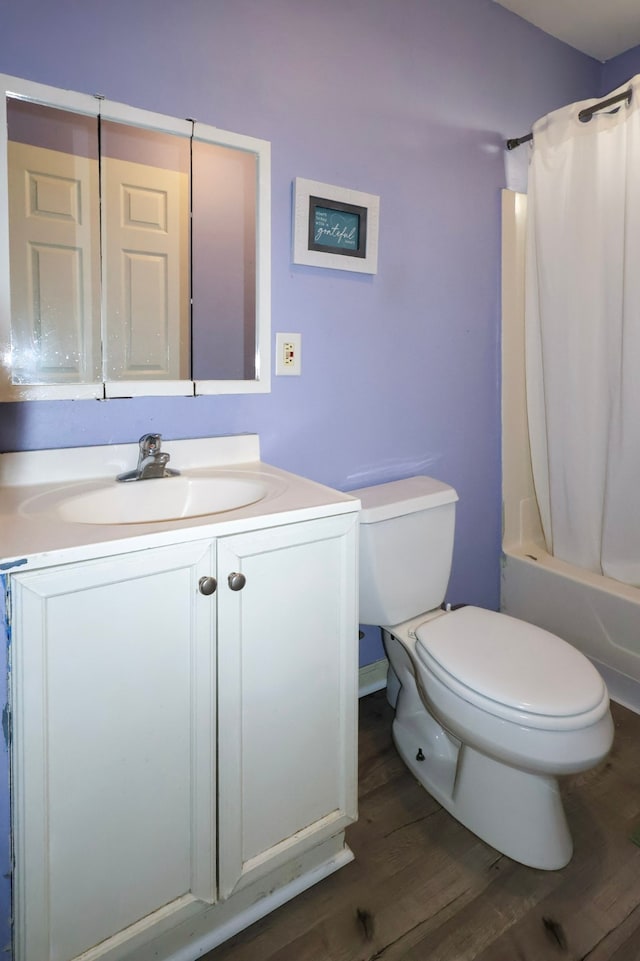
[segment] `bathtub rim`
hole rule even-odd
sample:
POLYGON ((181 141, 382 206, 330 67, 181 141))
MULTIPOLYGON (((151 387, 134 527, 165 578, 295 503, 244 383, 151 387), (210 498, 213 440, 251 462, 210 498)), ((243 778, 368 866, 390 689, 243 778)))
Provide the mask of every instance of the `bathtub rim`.
MULTIPOLYGON (((554 557, 537 540, 521 543, 503 544, 501 560, 502 570, 501 610, 532 623, 537 622, 505 600, 509 590, 510 579, 520 576, 527 567, 536 570, 544 569, 550 574, 566 579, 584 589, 609 596, 619 597, 638 607, 638 616, 640 625, 640 588, 628 585, 606 576, 580 569, 554 557)), ((597 657, 591 652, 582 650, 602 675, 612 700, 640 714, 640 680, 597 657)), ((539 625, 561 637, 581 650, 580 644, 573 638, 563 637, 563 631, 545 623, 539 625)))

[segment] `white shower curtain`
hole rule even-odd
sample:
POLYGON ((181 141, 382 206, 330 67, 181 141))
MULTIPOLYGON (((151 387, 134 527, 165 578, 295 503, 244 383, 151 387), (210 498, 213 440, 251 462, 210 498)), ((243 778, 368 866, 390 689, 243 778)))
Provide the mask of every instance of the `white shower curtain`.
POLYGON ((560 559, 631 584, 640 585, 640 75, 609 96, 632 89, 631 105, 623 102, 615 112, 598 112, 586 124, 578 120, 579 110, 597 101, 575 104, 547 115, 535 124, 528 195, 526 307, 527 398, 534 479, 547 546, 560 559))

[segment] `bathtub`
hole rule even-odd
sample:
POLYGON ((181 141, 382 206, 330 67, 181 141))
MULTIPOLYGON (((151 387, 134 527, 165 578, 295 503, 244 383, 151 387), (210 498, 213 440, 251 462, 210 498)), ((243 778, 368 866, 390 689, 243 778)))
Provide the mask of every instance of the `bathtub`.
POLYGON ((612 699, 640 713, 640 589, 578 568, 556 559, 534 543, 505 547, 502 558, 502 583, 501 606, 505 612, 553 632, 568 641, 588 656, 603 676, 612 699))
POLYGON ((640 714, 640 589, 580 569, 550 556, 545 549, 532 474, 526 410, 524 346, 524 236, 526 217, 526 196, 503 190, 502 203, 503 248, 502 253, 502 477, 503 521, 501 607, 505 612, 551 631, 570 642, 591 659, 604 678, 612 698, 640 714))

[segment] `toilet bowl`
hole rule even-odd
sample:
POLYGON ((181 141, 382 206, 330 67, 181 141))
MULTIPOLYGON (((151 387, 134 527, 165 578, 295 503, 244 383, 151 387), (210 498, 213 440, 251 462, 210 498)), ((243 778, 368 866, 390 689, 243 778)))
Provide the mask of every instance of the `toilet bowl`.
POLYGON ((398 625, 384 632, 385 649, 399 686, 392 734, 401 757, 427 791, 463 824, 488 843, 519 862, 541 869, 561 869, 571 858, 573 847, 555 777, 587 769, 602 761, 611 747, 613 732, 607 691, 597 671, 580 653, 555 636, 496 613, 469 607, 414 625, 398 625), (516 625, 505 659, 515 661, 518 644, 523 691, 509 683, 504 661, 493 661, 498 645, 495 634, 489 646, 482 643, 493 625, 497 636, 516 625), (571 698, 555 697, 561 685, 551 692, 544 685, 538 689, 542 664, 551 672, 571 666, 571 698), (458 672, 451 669, 473 646, 478 659, 489 654, 478 679, 473 660, 467 660, 458 672), (444 666, 437 657, 443 653, 437 642, 454 636, 459 646, 444 666), (490 697, 481 689, 493 663, 498 670, 490 697), (542 641, 540 656, 535 652, 535 641, 542 641))
POLYGON ((448 612, 440 610, 451 563, 455 490, 424 476, 353 492, 361 501, 361 622, 381 625, 390 666, 388 692, 396 712, 393 724, 393 739, 404 762, 429 793, 471 831, 514 860, 533 867, 552 870, 565 866, 572 856, 572 844, 556 777, 590 768, 603 760, 612 745, 613 729, 606 686, 595 668, 581 653, 556 636, 511 617, 471 606, 448 612), (428 612, 419 614, 421 597, 429 598, 428 612), (392 624, 388 614, 400 615, 400 623, 392 624))

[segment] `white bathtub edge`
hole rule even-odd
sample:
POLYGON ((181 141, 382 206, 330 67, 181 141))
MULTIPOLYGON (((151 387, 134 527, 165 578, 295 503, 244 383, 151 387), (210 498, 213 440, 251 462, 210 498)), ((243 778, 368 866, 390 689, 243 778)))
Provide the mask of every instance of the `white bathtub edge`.
POLYGON ((505 546, 502 557, 501 609, 506 613, 552 632, 565 639, 588 657, 600 672, 607 685, 611 699, 640 715, 640 637, 637 630, 640 619, 640 590, 578 569, 551 557, 537 545, 520 545, 516 548, 505 546))

